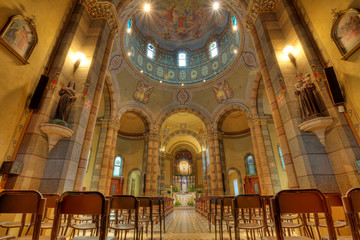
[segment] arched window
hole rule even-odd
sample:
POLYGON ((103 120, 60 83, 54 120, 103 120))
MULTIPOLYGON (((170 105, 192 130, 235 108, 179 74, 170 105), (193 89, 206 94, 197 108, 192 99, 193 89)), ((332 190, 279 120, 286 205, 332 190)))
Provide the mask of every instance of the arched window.
POLYGON ((154 53, 155 49, 153 45, 150 43, 148 43, 147 50, 147 56, 151 59, 155 58, 154 57, 154 53))
POLYGON ((250 154, 246 156, 246 160, 247 170, 248 175, 256 175, 255 164, 253 155, 250 154))
POLYGON ((131 31, 132 19, 130 18, 127 24, 127 32, 130 33, 131 33, 131 31))
POLYGON ((122 175, 123 165, 123 161, 122 157, 118 155, 118 156, 115 157, 114 166, 113 173, 113 177, 120 177, 122 175))
POLYGON ((218 49, 217 42, 215 41, 211 43, 210 46, 210 52, 211 58, 213 58, 218 55, 218 49))
POLYGON ((186 67, 186 53, 184 52, 182 52, 178 54, 178 66, 181 67, 186 67))
POLYGON ((88 172, 89 164, 91 156, 92 149, 90 148, 87 160, 86 167, 86 172, 88 172))
POLYGON ((234 26, 237 25, 237 20, 235 16, 233 14, 232 17, 232 21, 234 26))
POLYGON ((281 163, 283 170, 285 169, 285 165, 282 153, 280 146, 278 144, 278 149, 281 163))

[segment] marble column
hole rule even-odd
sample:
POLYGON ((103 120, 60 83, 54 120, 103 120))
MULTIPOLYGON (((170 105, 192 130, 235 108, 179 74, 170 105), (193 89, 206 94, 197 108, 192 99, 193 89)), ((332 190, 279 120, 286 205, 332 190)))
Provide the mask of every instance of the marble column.
POLYGON ((263 181, 262 194, 269 195, 275 194, 274 193, 271 176, 267 158, 265 146, 261 128, 261 123, 262 119, 259 117, 255 117, 251 119, 254 132, 256 140, 256 146, 258 153, 259 160, 258 163, 260 164, 262 179, 263 181))
POLYGON ((109 194, 109 192, 110 182, 108 178, 110 170, 113 168, 114 157, 112 156, 112 152, 114 144, 116 145, 116 140, 114 143, 114 136, 118 130, 119 129, 119 125, 116 120, 112 120, 110 119, 107 123, 107 134, 105 142, 104 151, 103 157, 101 165, 100 175, 98 187, 98 191, 104 194, 105 195, 109 194), (108 186, 106 185, 109 184, 108 186))
POLYGON ((215 150, 214 141, 214 135, 213 133, 209 133, 208 139, 209 153, 209 158, 210 162, 209 166, 210 174, 210 183, 207 179, 207 186, 210 191, 212 195, 216 195, 218 193, 217 184, 216 164, 215 150))
POLYGON ((224 195, 224 191, 223 184, 224 181, 223 176, 222 166, 220 154, 220 146, 219 142, 222 137, 222 133, 221 133, 218 131, 214 132, 213 133, 214 149, 216 166, 217 184, 217 194, 222 195, 224 195))
POLYGON ((253 42, 256 52, 259 63, 263 81, 264 81, 265 89, 268 99, 270 106, 279 143, 283 153, 283 157, 286 171, 288 179, 288 188, 299 188, 299 185, 292 157, 290 151, 288 142, 280 112, 275 93, 273 87, 268 68, 262 50, 258 35, 255 28, 252 28, 251 34, 253 42))
MULTIPOLYGON (((253 147, 254 151, 254 158, 256 169, 260 184, 260 187, 261 193, 265 192, 264 185, 264 181, 262 172, 261 163, 259 155, 258 145, 256 137, 254 124, 250 121, 252 120, 250 118, 248 122, 249 123, 249 127, 252 140, 253 147)), ((245 192, 245 189, 244 190, 245 192)))

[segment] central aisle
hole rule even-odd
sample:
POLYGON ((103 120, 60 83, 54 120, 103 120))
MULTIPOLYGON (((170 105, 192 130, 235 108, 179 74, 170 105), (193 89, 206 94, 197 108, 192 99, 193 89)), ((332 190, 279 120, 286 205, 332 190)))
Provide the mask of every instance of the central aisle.
MULTIPOLYGON (((211 234, 209 231, 208 219, 196 212, 194 208, 182 207, 176 207, 172 213, 166 217, 166 233, 162 235, 164 240, 211 240, 215 239, 214 226, 212 226, 211 234)), ((154 230, 154 239, 159 239, 159 228, 157 224, 154 230)), ((229 239, 226 231, 224 234, 224 240, 229 239)), ((144 239, 150 239, 150 233, 147 238, 144 232, 144 239)))

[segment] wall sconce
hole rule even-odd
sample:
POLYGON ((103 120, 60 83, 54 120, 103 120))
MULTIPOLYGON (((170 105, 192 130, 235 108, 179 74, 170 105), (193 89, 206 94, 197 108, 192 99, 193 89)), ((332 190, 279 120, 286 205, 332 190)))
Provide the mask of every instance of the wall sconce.
POLYGON ((76 52, 75 54, 75 58, 76 60, 74 64, 74 73, 77 70, 80 65, 81 61, 84 61, 86 58, 85 54, 81 52, 76 52))
POLYGON ((288 57, 294 66, 296 67, 296 60, 294 54, 294 47, 289 45, 287 46, 283 49, 283 53, 285 56, 289 56, 288 57))

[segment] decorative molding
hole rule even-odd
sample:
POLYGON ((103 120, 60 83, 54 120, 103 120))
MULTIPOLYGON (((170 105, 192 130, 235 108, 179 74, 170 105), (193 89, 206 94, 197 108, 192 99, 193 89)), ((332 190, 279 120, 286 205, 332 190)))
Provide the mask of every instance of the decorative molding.
POLYGON ((258 16, 262 13, 267 12, 274 12, 279 4, 280 0, 251 0, 248 6, 247 15, 246 13, 245 22, 245 26, 247 30, 249 34, 253 28, 254 25, 258 16))
POLYGON ((111 128, 117 130, 119 130, 120 126, 120 125, 119 121, 117 121, 113 119, 106 119, 100 118, 98 119, 96 124, 102 128, 111 128))
POLYGON ((106 19, 110 27, 115 33, 116 34, 119 32, 120 28, 120 24, 115 6, 110 2, 106 1, 90 0, 82 0, 81 3, 86 9, 89 15, 92 19, 106 19))
POLYGON ((266 115, 264 116, 250 116, 248 120, 249 129, 250 128, 251 128, 255 126, 263 126, 267 125, 267 123, 272 121, 272 116, 270 115, 266 115))

